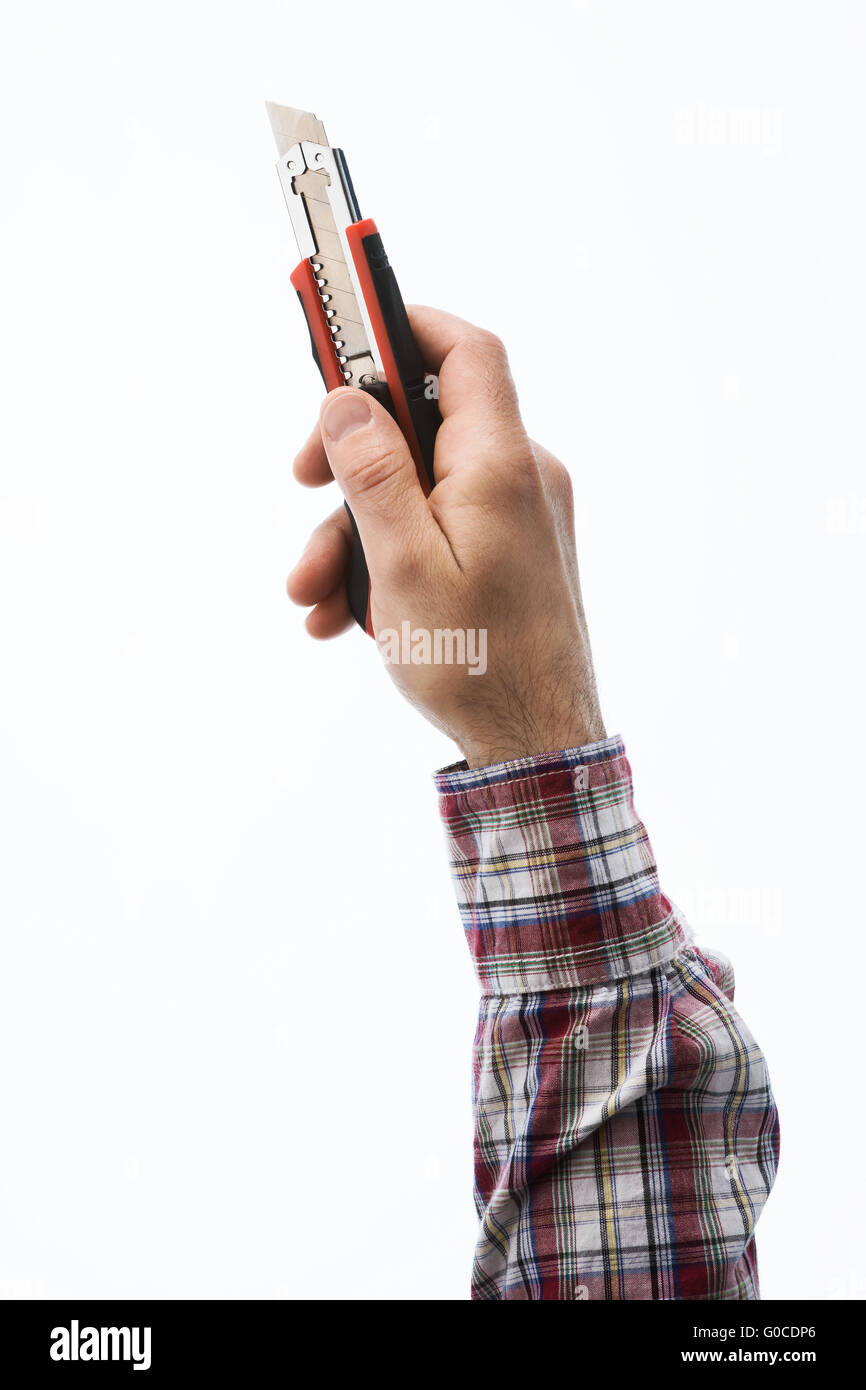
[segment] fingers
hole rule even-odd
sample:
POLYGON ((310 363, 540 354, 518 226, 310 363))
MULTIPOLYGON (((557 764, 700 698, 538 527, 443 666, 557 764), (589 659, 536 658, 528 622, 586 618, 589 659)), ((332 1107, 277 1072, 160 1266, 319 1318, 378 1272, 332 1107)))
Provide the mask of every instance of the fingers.
POLYGON ((306 618, 306 630, 317 639, 333 638, 354 625, 345 589, 345 579, 351 544, 351 528, 345 508, 341 507, 315 529, 301 558, 287 580, 287 591, 293 602, 313 608, 306 618))
POLYGON ((494 424, 498 432, 503 426, 516 426, 522 428, 517 397, 504 346, 495 335, 455 316, 424 306, 409 306, 408 312, 412 329, 427 369, 439 374, 439 403, 443 418, 447 419, 457 413, 466 413, 481 426, 494 424))
POLYGON ((336 389, 325 399, 319 420, 327 458, 356 521, 372 577, 383 576, 396 571, 431 546, 447 544, 432 517, 418 479, 415 464, 402 433, 385 409, 365 392, 349 387, 336 389))
POLYGON ((340 507, 315 529, 300 559, 287 579, 287 593, 294 603, 309 607, 318 604, 343 586, 351 548, 351 527, 344 508, 340 507))
MULTIPOLYGON (((454 448, 437 451, 436 467, 437 479, 471 464, 480 446, 488 454, 491 440, 507 447, 512 442, 524 446, 526 442, 505 348, 496 336, 456 316, 424 306, 408 307, 412 329, 427 368, 439 374, 439 404, 444 418, 450 422, 448 432, 454 448)), ((315 428, 293 462, 295 476, 304 486, 319 487, 332 481, 333 474, 319 428, 315 428)))
POLYGON ((341 584, 340 588, 319 603, 306 618, 306 629, 311 636, 319 640, 325 640, 338 636, 354 625, 354 619, 350 610, 344 586, 341 584))
POLYGON ((320 487, 334 480, 322 440, 320 427, 318 422, 294 460, 293 469, 296 479, 306 487, 320 487))
MULTIPOLYGON (((428 502, 423 493, 409 447, 393 418, 369 394, 346 386, 328 394, 318 424, 296 458, 293 471, 300 482, 315 487, 336 479, 355 517, 373 583, 394 580, 402 587, 417 580, 420 566, 428 579, 438 565, 457 570, 460 523, 452 519, 465 509, 451 507, 447 525, 445 501, 474 503, 465 513, 470 531, 476 511, 513 494, 524 509, 542 489, 538 466, 523 427, 505 350, 499 338, 457 317, 430 308, 410 308, 410 322, 425 364, 439 373, 439 404, 444 420, 436 445, 435 468, 437 484, 428 502), (459 473, 441 494, 438 484, 459 473)), ((352 541, 347 520, 340 512, 317 532, 287 585, 294 601, 317 607, 307 620, 313 635, 331 635, 350 622, 342 589, 352 541)))

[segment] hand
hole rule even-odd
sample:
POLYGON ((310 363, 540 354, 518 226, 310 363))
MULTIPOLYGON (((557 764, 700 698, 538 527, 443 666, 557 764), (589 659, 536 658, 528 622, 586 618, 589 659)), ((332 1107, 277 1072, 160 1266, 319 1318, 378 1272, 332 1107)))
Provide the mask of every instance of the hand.
MULTIPOLYGON (((443 418, 435 446, 435 487, 425 499, 404 436, 385 410, 360 389, 336 389, 323 402, 319 424, 295 460, 295 477, 313 487, 336 479, 356 519, 371 579, 371 613, 378 644, 386 657, 436 655, 436 633, 466 633, 466 664, 405 664, 389 659, 388 670, 406 697, 459 745, 470 767, 582 744, 604 737, 579 586, 570 477, 563 466, 525 434, 504 347, 495 336, 440 311, 416 307, 409 310, 413 332, 429 371, 439 374, 439 403, 443 418)), ((318 527, 286 585, 290 598, 313 609, 305 621, 314 638, 332 637, 354 625, 343 588, 352 535, 342 506, 318 527)), ((446 635, 438 650, 444 656, 452 639, 446 635)))

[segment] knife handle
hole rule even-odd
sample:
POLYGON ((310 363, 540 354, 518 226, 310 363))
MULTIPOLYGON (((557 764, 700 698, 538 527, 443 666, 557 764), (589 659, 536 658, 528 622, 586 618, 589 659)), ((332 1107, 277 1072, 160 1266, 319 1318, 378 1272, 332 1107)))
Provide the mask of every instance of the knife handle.
MULTIPOLYGON (((346 236, 386 379, 363 387, 385 406, 401 429, 412 454, 423 491, 427 496, 435 483, 433 464, 435 436, 442 418, 411 329, 402 296, 373 219, 363 219, 347 227, 346 236)), ((309 330, 313 356, 328 391, 345 384, 326 319, 311 262, 304 259, 290 277, 299 297, 309 330)), ((353 515, 346 504, 352 530, 352 549, 347 577, 347 592, 350 608, 357 623, 373 636, 369 597, 370 581, 362 546, 353 515)))

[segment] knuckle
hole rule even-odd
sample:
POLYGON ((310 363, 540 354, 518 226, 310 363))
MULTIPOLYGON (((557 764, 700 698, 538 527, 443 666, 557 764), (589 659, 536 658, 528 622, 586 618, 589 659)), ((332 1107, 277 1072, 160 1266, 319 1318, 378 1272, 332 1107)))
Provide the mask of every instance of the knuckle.
POLYGON ((517 409, 517 399, 505 345, 495 334, 480 330, 474 344, 473 365, 479 388, 487 401, 508 416, 513 416, 517 409))
POLYGON ((501 338, 491 331, 484 329, 479 329, 474 337, 479 349, 486 355, 502 362, 507 361, 507 351, 501 338))
POLYGON ((489 331, 489 328, 481 328, 478 332, 478 342, 491 357, 507 357, 506 347, 499 335, 489 331))
POLYGON ((353 451, 342 470, 345 483, 355 495, 362 495, 377 491, 389 486, 400 473, 402 466, 402 459, 398 450, 376 443, 371 443, 353 451))
POLYGON ((460 345, 465 353, 468 361, 474 366, 475 370, 498 376, 509 376, 508 358, 505 346, 501 339, 490 331, 480 328, 472 328, 462 339, 460 345))
POLYGON ((529 503, 541 497, 543 491, 541 475, 537 462, 530 450, 523 450, 517 453, 504 471, 504 480, 511 495, 525 503, 529 503))
POLYGON ((573 505, 574 496, 573 481, 567 468, 557 460, 551 467, 550 474, 550 486, 557 501, 566 506, 573 505))

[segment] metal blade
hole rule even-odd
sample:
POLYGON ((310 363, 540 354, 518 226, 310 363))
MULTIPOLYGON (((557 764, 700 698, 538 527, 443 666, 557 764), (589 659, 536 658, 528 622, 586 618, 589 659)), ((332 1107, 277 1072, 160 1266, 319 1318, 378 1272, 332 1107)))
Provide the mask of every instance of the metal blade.
POLYGON ((380 376, 378 358, 372 346, 375 340, 350 263, 344 230, 352 219, 337 161, 327 142, 324 126, 312 113, 267 102, 266 107, 279 152, 278 170, 302 253, 312 261, 325 317, 345 380, 352 385, 367 385, 380 376), (285 168, 284 161, 290 151, 291 162, 285 168))
POLYGON ((327 138, 323 123, 312 113, 266 101, 265 105, 277 146, 278 154, 282 155, 296 143, 307 141, 320 145, 328 145, 327 138))
MULTIPOLYGON (((347 367, 352 368, 352 359, 362 356, 369 358, 370 350, 367 335, 339 234, 328 197, 328 175, 309 170, 294 181, 296 191, 303 196, 318 249, 315 261, 318 278, 326 283, 320 287, 325 312, 339 354, 349 359, 347 367)), ((371 370, 368 361, 364 369, 371 370)))

